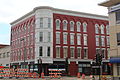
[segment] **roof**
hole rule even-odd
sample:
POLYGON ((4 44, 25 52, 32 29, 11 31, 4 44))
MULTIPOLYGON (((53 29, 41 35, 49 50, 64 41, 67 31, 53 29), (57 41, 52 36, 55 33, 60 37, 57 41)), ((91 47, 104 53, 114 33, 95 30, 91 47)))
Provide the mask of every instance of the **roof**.
POLYGON ((10 23, 11 25, 17 22, 18 21, 19 21, 28 16, 31 14, 33 14, 36 10, 41 9, 49 9, 53 11, 57 11, 70 13, 77 14, 87 15, 91 16, 96 17, 109 18, 106 16, 100 15, 88 13, 75 11, 69 10, 60 9, 47 6, 37 6, 39 7, 35 7, 33 10, 26 14, 14 21, 10 23))
POLYGON ((101 6, 110 7, 119 3, 120 3, 120 0, 107 0, 99 4, 101 6))
POLYGON ((4 44, 0 44, 0 48, 4 48, 5 47, 10 45, 4 44))

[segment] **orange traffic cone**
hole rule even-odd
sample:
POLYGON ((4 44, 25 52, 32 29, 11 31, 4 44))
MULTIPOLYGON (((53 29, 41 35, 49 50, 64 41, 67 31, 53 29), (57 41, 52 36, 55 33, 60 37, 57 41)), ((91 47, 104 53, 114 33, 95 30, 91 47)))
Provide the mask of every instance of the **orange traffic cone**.
POLYGON ((80 78, 80 72, 78 72, 77 75, 78 78, 80 78))
POLYGON ((85 79, 85 74, 82 74, 82 79, 85 79))
POLYGON ((44 73, 42 71, 41 76, 41 78, 44 78, 44 73))

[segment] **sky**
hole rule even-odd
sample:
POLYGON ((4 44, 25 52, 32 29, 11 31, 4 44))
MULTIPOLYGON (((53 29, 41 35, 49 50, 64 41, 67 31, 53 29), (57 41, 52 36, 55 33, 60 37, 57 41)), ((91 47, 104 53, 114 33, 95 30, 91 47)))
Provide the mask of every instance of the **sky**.
POLYGON ((101 15, 105 15, 105 16, 109 15, 107 13, 107 8, 105 7, 99 6, 98 4, 105 1, 106 0, 0 0, 0 44, 10 44, 10 32, 11 28, 10 23, 27 13, 33 10, 33 8, 37 7, 38 6, 48 6, 61 9, 76 11, 95 14, 101 15))

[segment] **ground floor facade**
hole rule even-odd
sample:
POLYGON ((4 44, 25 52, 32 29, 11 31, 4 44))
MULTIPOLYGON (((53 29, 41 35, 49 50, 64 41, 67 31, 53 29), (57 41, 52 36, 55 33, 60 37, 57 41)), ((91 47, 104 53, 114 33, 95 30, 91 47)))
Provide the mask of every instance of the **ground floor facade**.
POLYGON ((102 70, 102 74, 105 75, 111 75, 112 73, 111 71, 112 67, 113 66, 109 65, 109 61, 103 61, 102 66, 103 67, 100 67, 96 65, 94 65, 94 61, 90 60, 79 60, 65 59, 67 60, 59 59, 54 59, 53 63, 44 63, 40 62, 36 63, 33 61, 29 62, 13 63, 9 64, 12 66, 10 67, 17 68, 28 68, 30 72, 37 72, 39 73, 44 72, 45 75, 48 76, 50 72, 49 70, 62 70, 62 75, 76 76, 79 71, 81 73, 79 74, 92 75, 90 74, 94 75, 98 75, 100 74, 100 70, 102 70))
POLYGON ((113 70, 112 68, 114 80, 119 80, 120 78, 120 57, 111 57, 110 60, 111 65, 112 63, 113 68, 113 70))

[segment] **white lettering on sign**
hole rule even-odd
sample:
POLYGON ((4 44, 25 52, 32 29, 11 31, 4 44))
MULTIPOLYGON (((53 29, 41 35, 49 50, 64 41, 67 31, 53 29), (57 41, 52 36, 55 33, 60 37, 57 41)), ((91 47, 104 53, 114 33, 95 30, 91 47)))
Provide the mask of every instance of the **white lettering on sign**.
POLYGON ((120 4, 113 6, 108 8, 109 11, 110 12, 108 13, 113 12, 120 9, 120 4))

